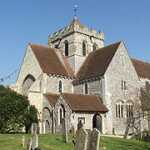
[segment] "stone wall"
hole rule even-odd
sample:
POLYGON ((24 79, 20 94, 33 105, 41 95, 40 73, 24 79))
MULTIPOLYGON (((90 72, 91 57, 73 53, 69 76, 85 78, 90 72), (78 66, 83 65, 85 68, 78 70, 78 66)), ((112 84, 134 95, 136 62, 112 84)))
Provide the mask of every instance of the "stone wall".
POLYGON ((134 104, 139 102, 138 101, 137 95, 139 83, 139 79, 135 70, 129 57, 126 49, 123 43, 121 43, 115 55, 112 60, 112 61, 107 70, 105 74, 105 97, 106 105, 109 110, 109 111, 107 114, 107 125, 106 123, 108 133, 111 134, 113 131, 114 130, 116 134, 124 134, 126 126, 126 122, 127 118, 126 113, 126 104, 128 101, 132 101, 134 104), (116 103, 119 101, 123 101, 124 105, 123 111, 124 115, 123 118, 116 118, 116 103), (125 81, 126 81, 127 90, 122 90, 121 85, 122 80, 125 81))
POLYGON ((89 84, 88 85, 88 90, 90 95, 99 95, 102 99, 103 97, 103 85, 104 87, 103 83, 104 85, 103 80, 105 79, 100 79, 102 80, 99 80, 88 82, 82 83, 84 84, 74 85, 74 93, 85 94, 84 91, 84 89, 85 83, 89 84))
POLYGON ((55 77, 49 76, 51 77, 47 77, 46 81, 45 84, 46 82, 45 88, 46 86, 46 90, 45 93, 54 93, 59 94, 59 81, 62 81, 62 86, 63 84, 62 88, 62 92, 65 93, 73 93, 73 89, 72 80, 71 79, 61 78, 55 77))
POLYGON ((34 54, 31 49, 30 46, 28 46, 23 60, 22 64, 17 80, 16 84, 17 88, 17 92, 22 93, 22 86, 23 82, 27 75, 31 74, 36 80, 42 72, 42 71, 35 56, 34 55, 34 54))

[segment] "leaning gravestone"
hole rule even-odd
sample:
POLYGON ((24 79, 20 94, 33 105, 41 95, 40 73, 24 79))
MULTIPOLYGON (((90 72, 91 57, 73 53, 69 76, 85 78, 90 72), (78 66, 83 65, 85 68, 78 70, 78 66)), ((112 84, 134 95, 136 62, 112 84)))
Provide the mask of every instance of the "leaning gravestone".
POLYGON ((76 137, 75 146, 75 150, 87 150, 88 137, 88 133, 86 132, 87 131, 82 128, 81 127, 78 131, 77 129, 76 137))

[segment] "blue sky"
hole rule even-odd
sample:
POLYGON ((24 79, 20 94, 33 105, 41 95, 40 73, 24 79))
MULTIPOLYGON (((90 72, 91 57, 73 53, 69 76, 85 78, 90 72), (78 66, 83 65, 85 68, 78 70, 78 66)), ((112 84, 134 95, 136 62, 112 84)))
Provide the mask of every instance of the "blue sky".
MULTIPOLYGON (((103 31, 105 34, 105 45, 121 40, 124 41, 128 49, 130 56, 147 61, 150 61, 150 0, 81 0, 26 0, 1 0, 0 3, 0 78, 8 74, 13 71, 20 66, 26 47, 29 42, 34 43, 43 44, 47 44, 49 34, 63 27, 68 24, 72 20, 73 16, 73 7, 76 3, 79 6, 78 11, 78 17, 82 23, 92 28, 103 31)), ((5 81, 5 84, 7 84, 15 81, 16 74, 9 80, 5 81)))

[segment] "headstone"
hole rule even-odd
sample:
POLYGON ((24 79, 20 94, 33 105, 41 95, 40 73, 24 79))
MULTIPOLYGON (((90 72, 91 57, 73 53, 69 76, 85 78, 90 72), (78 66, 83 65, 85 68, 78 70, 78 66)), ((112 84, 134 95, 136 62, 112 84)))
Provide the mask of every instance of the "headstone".
POLYGON ((22 147, 25 148, 25 136, 23 134, 22 139, 22 147))
POLYGON ((98 129, 94 128, 92 132, 91 131, 88 143, 88 147, 87 150, 99 150, 100 148, 100 131, 98 129))
POLYGON ((77 131, 75 145, 75 150, 87 150, 88 139, 88 135, 87 131, 82 128, 81 128, 78 130, 77 131))
POLYGON ((31 132, 32 136, 27 142, 27 150, 36 150, 34 149, 38 148, 38 133, 37 135, 38 129, 38 125, 35 123, 33 123, 31 127, 31 132))
POLYGON ((80 130, 78 129, 83 128, 83 125, 81 120, 80 120, 77 125, 77 129, 80 130))
POLYGON ((30 138, 27 142, 27 150, 31 150, 32 148, 32 138, 30 138))
POLYGON ((63 132, 62 130, 63 134, 63 138, 66 144, 67 142, 68 144, 68 133, 66 121, 64 118, 62 121, 62 126, 63 132))
POLYGON ((32 136, 32 150, 33 150, 38 147, 38 135, 36 134, 32 136))

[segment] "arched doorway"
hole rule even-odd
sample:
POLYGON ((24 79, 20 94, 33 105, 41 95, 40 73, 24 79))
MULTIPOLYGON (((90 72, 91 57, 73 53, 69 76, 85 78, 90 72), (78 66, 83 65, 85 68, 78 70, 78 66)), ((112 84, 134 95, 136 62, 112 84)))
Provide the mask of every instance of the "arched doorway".
POLYGON ((102 134, 102 118, 100 114, 96 113, 93 117, 93 128, 94 128, 98 129, 102 134))

